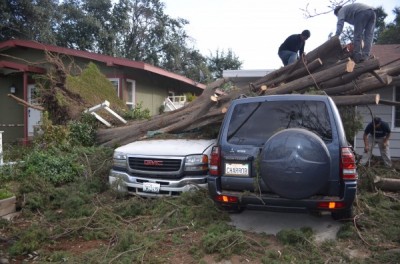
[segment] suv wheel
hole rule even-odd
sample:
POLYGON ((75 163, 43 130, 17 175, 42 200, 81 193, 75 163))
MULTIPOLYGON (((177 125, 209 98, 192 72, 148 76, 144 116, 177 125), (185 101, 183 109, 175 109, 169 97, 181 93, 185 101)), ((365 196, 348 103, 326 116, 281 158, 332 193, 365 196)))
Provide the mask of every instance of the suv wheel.
POLYGON ((301 199, 309 197, 320 191, 327 186, 330 173, 331 159, 329 152, 324 142, 319 136, 312 132, 305 129, 295 128, 290 128, 275 133, 264 145, 261 155, 261 176, 264 181, 271 191, 285 198, 294 199, 301 199))
POLYGON ((351 220, 353 217, 353 211, 351 207, 350 209, 348 209, 332 212, 331 215, 334 220, 351 220))

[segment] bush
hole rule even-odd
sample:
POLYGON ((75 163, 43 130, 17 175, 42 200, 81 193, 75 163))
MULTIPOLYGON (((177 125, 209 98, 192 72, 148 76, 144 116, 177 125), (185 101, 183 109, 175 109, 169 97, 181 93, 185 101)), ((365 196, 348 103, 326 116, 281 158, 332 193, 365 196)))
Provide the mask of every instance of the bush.
POLYGON ((47 150, 38 150, 30 154, 26 159, 23 165, 23 177, 38 176, 46 179, 55 185, 59 185, 67 182, 71 182, 75 178, 81 174, 83 170, 83 166, 75 162, 77 159, 76 154, 72 153, 67 153, 60 150, 54 147, 47 150))
POLYGON ((98 124, 96 119, 93 115, 89 114, 85 114, 83 115, 82 115, 81 119, 77 121, 71 121, 68 126, 70 132, 69 136, 70 140, 71 143, 75 145, 88 146, 86 147, 93 146, 95 143, 96 131, 98 127, 98 124))
POLYGON ((150 110, 148 109, 142 109, 142 102, 139 103, 135 105, 135 106, 123 115, 124 119, 133 120, 137 120, 148 119, 151 117, 150 114, 150 110))

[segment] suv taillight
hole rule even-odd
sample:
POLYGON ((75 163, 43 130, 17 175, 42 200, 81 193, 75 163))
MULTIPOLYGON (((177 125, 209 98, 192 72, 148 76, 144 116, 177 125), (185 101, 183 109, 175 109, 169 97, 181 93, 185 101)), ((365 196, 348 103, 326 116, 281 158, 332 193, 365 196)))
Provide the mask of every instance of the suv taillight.
POLYGON ((340 166, 341 166, 342 179, 345 180, 356 180, 358 179, 358 175, 356 169, 356 165, 355 156, 351 148, 347 147, 343 147, 341 151, 341 162, 340 166))
POLYGON ((209 170, 209 174, 215 176, 219 176, 220 174, 220 149, 218 146, 214 146, 212 149, 211 154, 209 170))

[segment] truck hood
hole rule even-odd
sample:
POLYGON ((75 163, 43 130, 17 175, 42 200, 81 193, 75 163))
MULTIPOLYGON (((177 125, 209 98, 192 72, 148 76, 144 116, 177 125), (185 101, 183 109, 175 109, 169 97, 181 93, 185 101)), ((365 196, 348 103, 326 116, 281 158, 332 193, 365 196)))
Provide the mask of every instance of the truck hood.
POLYGON ((140 155, 171 156, 183 156, 193 154, 201 154, 205 152, 205 154, 209 154, 212 146, 216 143, 215 139, 210 140, 196 139, 167 139, 165 140, 150 140, 136 141, 123 146, 117 148, 115 151, 120 152, 128 154, 140 155))

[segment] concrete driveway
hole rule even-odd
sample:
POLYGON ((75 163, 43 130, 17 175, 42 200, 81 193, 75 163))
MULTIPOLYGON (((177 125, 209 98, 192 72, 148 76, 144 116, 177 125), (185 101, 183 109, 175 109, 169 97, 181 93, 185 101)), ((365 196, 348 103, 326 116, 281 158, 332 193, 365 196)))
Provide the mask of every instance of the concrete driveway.
POLYGON ((320 216, 307 214, 295 213, 285 213, 261 211, 249 210, 244 210, 242 213, 230 215, 231 220, 230 224, 234 226, 238 229, 258 233, 263 233, 276 235, 280 231, 284 229, 298 229, 302 227, 310 227, 314 232, 316 242, 321 242, 327 240, 332 240, 336 239, 336 235, 342 224, 341 222, 335 221, 332 219, 330 213, 325 213, 320 216))

